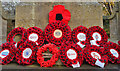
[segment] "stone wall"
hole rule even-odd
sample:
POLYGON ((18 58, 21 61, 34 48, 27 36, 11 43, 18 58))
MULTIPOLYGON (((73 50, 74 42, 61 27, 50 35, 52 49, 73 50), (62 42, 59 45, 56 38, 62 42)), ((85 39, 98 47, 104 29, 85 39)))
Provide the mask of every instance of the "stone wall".
POLYGON ((73 29, 80 25, 82 25, 88 27, 95 26, 99 26, 103 28, 103 22, 102 13, 102 9, 101 5, 100 5, 97 3, 72 3, 73 2, 69 3, 50 3, 46 2, 48 3, 31 3, 31 5, 18 5, 16 8, 16 18, 15 18, 16 20, 15 27, 21 27, 28 28, 34 26, 40 27, 43 31, 48 23, 48 13, 52 10, 54 5, 56 5, 60 4, 64 5, 66 9, 68 9, 71 13, 71 19, 68 24, 69 24, 69 26, 73 29))
MULTIPOLYGON (((0 44, 2 44, 2 17, 0 15, 0 44)), ((1 11, 1 8, 0 10, 1 11)), ((1 15, 1 12, 0 13, 1 15)))
POLYGON ((7 21, 3 19, 2 20, 2 41, 3 43, 6 42, 7 34, 7 21))
MULTIPOLYGON (((100 5, 97 3, 89 4, 91 3, 29 3, 29 5, 21 5, 23 6, 18 5, 16 8, 15 27, 22 27, 27 28, 35 26, 39 27, 43 30, 44 30, 48 23, 49 17, 48 15, 51 10, 53 10, 53 6, 56 5, 60 4, 64 5, 66 9, 68 9, 71 13, 71 19, 68 24, 70 24, 68 25, 72 28, 70 29, 73 29, 81 25, 88 27, 95 26, 99 26, 103 28, 103 22, 102 13, 102 9, 101 5, 100 5)), ((59 59, 56 64, 57 65, 62 65, 62 64, 59 59)), ((17 37, 16 40, 18 40, 17 37)))
POLYGON ((113 40, 120 40, 120 2, 119 2, 118 6, 119 4, 118 8, 119 6, 119 9, 116 13, 115 17, 111 20, 110 21, 110 39, 113 40))
POLYGON ((120 1, 119 3, 119 10, 118 21, 118 40, 120 40, 120 1))
POLYGON ((2 18, 1 14, 2 16, 2 10, 1 1, 0 3, 0 15, 1 13, 0 18, 0 45, 3 44, 1 43, 6 41, 7 33, 7 21, 3 19, 2 18))

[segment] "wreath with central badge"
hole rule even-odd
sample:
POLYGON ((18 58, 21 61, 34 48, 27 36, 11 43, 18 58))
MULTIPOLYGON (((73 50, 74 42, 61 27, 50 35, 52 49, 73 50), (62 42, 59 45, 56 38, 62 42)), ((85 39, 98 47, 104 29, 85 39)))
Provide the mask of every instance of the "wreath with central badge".
POLYGON ((15 51, 16 53, 15 49, 15 45, 14 47, 13 42, 7 42, 3 44, 2 44, 0 48, 1 49, 0 54, 1 63, 4 65, 5 65, 11 62, 12 61, 13 61, 14 56, 15 58, 15 51))
POLYGON ((27 40, 37 43, 35 44, 41 46, 44 42, 44 34, 42 30, 40 28, 36 27, 31 27, 29 28, 23 33, 24 35, 22 39, 25 40, 27 40))
POLYGON ((108 35, 106 33, 101 27, 97 26, 92 26, 94 27, 90 27, 87 32, 87 38, 86 38, 88 42, 92 43, 91 44, 91 45, 102 46, 108 41, 108 35))
POLYGON ((38 49, 36 45, 36 43, 30 41, 26 41, 26 42, 21 43, 17 49, 16 52, 16 62, 19 64, 26 65, 30 65, 34 63, 36 59, 36 53, 38 49))
POLYGON ((71 38, 72 36, 72 41, 77 44, 82 48, 86 46, 85 45, 89 44, 88 43, 86 38, 87 34, 87 30, 88 30, 86 27, 80 26, 78 27, 74 29, 73 29, 72 34, 71 38))
POLYGON ((66 43, 62 44, 62 46, 60 48, 60 58, 62 63, 68 67, 73 67, 74 69, 75 66, 80 67, 83 62, 84 58, 83 57, 82 47, 81 49, 78 45, 68 41, 66 43))
POLYGON ((105 48, 104 53, 104 54, 108 56, 109 61, 113 63, 120 63, 120 46, 119 46, 115 43, 109 41, 108 44, 107 42, 105 46, 104 44, 104 50, 105 48))
POLYGON ((45 36, 46 40, 50 43, 56 44, 58 46, 62 46, 60 45, 66 41, 69 41, 71 38, 71 29, 68 25, 61 21, 56 21, 54 22, 53 22, 47 25, 45 29, 45 36))
POLYGON ((104 55, 104 49, 100 47, 93 45, 87 45, 83 52, 84 52, 84 57, 87 62, 93 66, 97 66, 102 67, 102 68, 108 64, 108 59, 107 55, 104 55), (100 66, 100 64, 101 64, 101 65, 100 66))

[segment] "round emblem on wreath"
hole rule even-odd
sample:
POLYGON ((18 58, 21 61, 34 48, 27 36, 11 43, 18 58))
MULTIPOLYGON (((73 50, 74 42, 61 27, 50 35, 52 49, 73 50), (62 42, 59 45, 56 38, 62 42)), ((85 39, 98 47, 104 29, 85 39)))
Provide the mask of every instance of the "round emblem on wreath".
POLYGON ((37 43, 35 44, 41 46, 44 42, 44 34, 42 30, 40 28, 36 27, 32 27, 28 28, 23 34, 25 35, 21 38, 25 41, 26 40, 27 40, 37 43))
POLYGON ((93 66, 97 66, 102 67, 102 68, 108 64, 108 59, 107 55, 104 54, 104 49, 95 45, 87 45, 83 52, 84 52, 84 57, 87 62, 93 66), (100 64, 99 65, 99 63, 100 63, 100 64))
POLYGON ((13 45, 13 42, 7 42, 1 45, 0 57, 2 65, 5 65, 11 62, 12 60, 13 62, 13 58, 15 57, 16 50, 15 49, 15 45, 13 45))
POLYGON ((38 49, 38 47, 37 47, 35 42, 32 42, 28 40, 27 41, 20 44, 16 51, 16 61, 18 64, 25 65, 25 64, 30 65, 34 63, 36 59, 36 53, 38 49))
POLYGON ((108 39, 108 35, 106 33, 101 27, 97 26, 92 26, 94 27, 90 27, 87 32, 87 39, 86 37, 87 40, 91 45, 102 46, 106 43, 107 43, 108 39))
POLYGON ((68 67, 72 67, 75 68, 76 66, 79 67, 82 65, 84 59, 83 56, 82 48, 78 45, 68 41, 64 43, 63 43, 61 47, 60 48, 60 58, 62 63, 68 67))
POLYGON ((48 24, 45 29, 45 36, 46 40, 50 43, 52 43, 58 46, 62 46, 60 45, 66 41, 69 41, 71 38, 71 30, 69 26, 63 22, 61 21, 55 21, 53 22, 48 24))
POLYGON ((120 46, 115 43, 109 41, 109 42, 104 45, 104 50, 105 48, 104 53, 105 54, 108 56, 108 60, 113 63, 120 63, 120 51, 119 53, 120 50, 120 46))

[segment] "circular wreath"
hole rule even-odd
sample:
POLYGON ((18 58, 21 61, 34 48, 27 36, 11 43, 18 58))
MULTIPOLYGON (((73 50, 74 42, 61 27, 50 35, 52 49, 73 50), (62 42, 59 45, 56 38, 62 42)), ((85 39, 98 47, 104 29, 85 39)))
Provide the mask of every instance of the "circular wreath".
POLYGON ((87 45, 83 52, 84 52, 84 57, 87 62, 93 66, 98 66, 95 64, 97 61, 98 59, 101 63, 105 63, 104 67, 105 66, 108 64, 108 60, 107 57, 108 59, 107 55, 104 55, 104 49, 100 47, 93 45, 87 45))
POLYGON ((4 65, 8 64, 9 63, 12 61, 13 61, 13 59, 15 56, 15 45, 14 47, 13 42, 7 42, 3 44, 2 44, 0 48, 1 49, 0 54, 1 63, 4 65))
POLYGON ((48 24, 45 29, 45 36, 46 40, 50 43, 53 43, 57 45, 58 46, 59 46, 66 41, 69 41, 71 38, 71 28, 66 24, 61 21, 55 21, 55 22, 48 24))
POLYGON ((24 64, 30 65, 34 63, 36 59, 36 53, 38 49, 36 45, 36 43, 30 41, 26 41, 26 42, 21 43, 17 49, 16 52, 16 62, 19 64, 26 65, 24 64))
POLYGON ((37 57, 37 61, 40 65, 42 67, 52 67, 58 59, 59 55, 59 51, 56 47, 56 45, 50 43, 45 45, 43 45, 39 50, 38 48, 37 57), (49 50, 52 54, 52 56, 50 60, 44 61, 44 58, 42 57, 43 55, 41 54, 45 52, 46 51, 47 51, 48 48, 49 50))
POLYGON ((73 42, 78 44, 78 46, 79 44, 81 48, 82 46, 82 48, 89 43, 85 40, 88 40, 86 39, 87 31, 88 29, 86 27, 80 26, 78 27, 74 29, 73 28, 72 35, 72 40, 73 42))
POLYGON ((55 6, 54 6, 53 10, 49 12, 49 23, 50 23, 57 20, 66 22, 67 24, 68 22, 71 18, 71 13, 66 9, 65 8, 63 5, 57 5, 55 6))
POLYGON ((43 32, 40 28, 36 27, 31 27, 27 29, 24 33, 23 39, 24 41, 27 40, 37 43, 35 44, 41 46, 44 42, 44 33, 43 32))
POLYGON ((94 27, 90 27, 87 32, 87 41, 90 42, 92 41, 92 43, 90 44, 94 45, 103 46, 108 40, 108 35, 106 33, 101 27, 97 26, 92 26, 94 27), (93 43, 95 44, 92 44, 93 43))
POLYGON ((120 63, 120 46, 119 46, 115 43, 109 41, 108 44, 107 42, 105 46, 104 44, 104 50, 105 48, 104 52, 108 57, 109 61, 113 63, 120 63))
POLYGON ((63 43, 61 47, 60 48, 60 58, 62 63, 68 67, 73 67, 71 66, 75 67, 72 65, 76 64, 79 64, 81 67, 82 62, 83 64, 84 57, 83 59, 83 54, 82 47, 81 49, 78 45, 68 41, 64 43, 63 43))
MULTIPOLYGON (((14 41, 15 43, 14 38, 15 36, 19 34, 20 35, 23 37, 23 32, 26 30, 24 28, 20 27, 14 29, 8 34, 7 39, 8 42, 13 42, 14 41)), ((21 38, 21 40, 22 40, 22 39, 21 38)))

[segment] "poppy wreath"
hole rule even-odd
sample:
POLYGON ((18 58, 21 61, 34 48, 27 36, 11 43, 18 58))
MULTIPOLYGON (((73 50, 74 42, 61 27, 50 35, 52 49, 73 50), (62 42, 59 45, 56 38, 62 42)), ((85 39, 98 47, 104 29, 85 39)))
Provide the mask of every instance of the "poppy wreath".
POLYGON ((78 27, 74 29, 73 28, 72 34, 71 38, 72 36, 72 40, 73 42, 79 44, 77 45, 81 45, 79 46, 82 47, 82 48, 90 42, 87 42, 86 39, 87 31, 88 29, 87 28, 83 26, 80 26, 78 27))
POLYGON ((100 47, 93 45, 87 45, 83 52, 84 52, 84 57, 87 62, 93 66, 98 66, 100 65, 96 65, 98 59, 101 63, 105 63, 103 66, 103 67, 107 65, 108 64, 108 60, 107 57, 108 59, 107 55, 104 55, 104 49, 100 47))
POLYGON ((61 45, 59 52, 60 50, 60 57, 61 61, 65 66, 69 67, 73 67, 74 68, 73 64, 74 65, 78 64, 80 67, 82 64, 84 59, 83 56, 83 52, 81 47, 80 49, 80 46, 76 44, 75 44, 72 42, 66 41, 68 42, 63 43, 62 46, 61 45))
POLYGON ((48 24, 45 29, 45 36, 46 40, 50 43, 52 43, 58 46, 62 46, 60 45, 66 41, 69 41, 71 38, 71 28, 66 24, 61 21, 55 21, 55 22, 48 24))
MULTIPOLYGON (((8 42, 13 42, 14 41, 15 43, 14 38, 15 36, 19 34, 19 35, 23 36, 23 32, 27 29, 21 28, 23 27, 19 27, 14 29, 8 34, 7 39, 8 42)), ((21 40, 22 40, 22 39, 21 38, 21 40)))
POLYGON ((31 27, 29 28, 24 32, 23 41, 27 40, 37 43, 35 44, 41 46, 44 42, 44 34, 42 30, 40 28, 36 27, 31 27))
POLYGON ((36 59, 36 53, 38 49, 36 43, 32 42, 28 40, 27 41, 20 44, 16 51, 17 51, 16 54, 16 61, 18 64, 25 65, 30 65, 34 63, 36 59))
POLYGON ((15 49, 15 45, 14 47, 13 42, 7 42, 3 44, 2 44, 0 48, 1 49, 0 54, 0 56, 1 64, 5 65, 11 62, 12 61, 13 61, 14 56, 15 58, 15 52, 16 54, 15 49))
POLYGON ((105 48, 104 52, 108 57, 109 61, 113 63, 120 63, 120 46, 119 46, 115 43, 109 41, 108 44, 107 42, 105 46, 104 44, 104 50, 105 48))
MULTIPOLYGON (((90 27, 87 32, 87 38, 86 38, 88 42, 95 41, 92 43, 95 43, 95 45, 99 46, 103 46, 108 40, 108 35, 106 33, 101 27, 97 26, 92 26, 94 27, 90 27)), ((94 45, 94 44, 90 43, 93 45, 94 45)))
POLYGON ((57 20, 60 21, 64 21, 67 25, 68 23, 68 22, 71 18, 71 13, 66 9, 65 8, 63 5, 57 5, 55 6, 54 6, 52 11, 49 12, 49 23, 50 23, 57 20))
POLYGON ((38 48, 37 55, 37 61, 40 65, 42 67, 52 67, 58 59, 59 55, 59 51, 57 47, 56 49, 57 46, 53 44, 49 43, 50 44, 43 45, 39 50, 38 48), (42 53, 45 53, 43 52, 47 51, 48 48, 50 52, 51 52, 52 56, 50 60, 44 61, 44 57, 43 59, 42 55, 43 57, 42 53))

